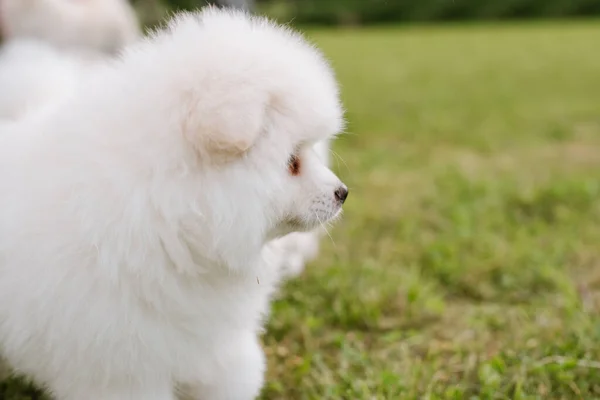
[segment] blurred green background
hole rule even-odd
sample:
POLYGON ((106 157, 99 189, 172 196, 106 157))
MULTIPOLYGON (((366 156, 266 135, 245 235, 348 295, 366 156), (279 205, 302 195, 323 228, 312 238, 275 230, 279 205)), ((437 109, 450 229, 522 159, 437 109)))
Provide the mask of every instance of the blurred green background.
MULTIPOLYGON (((340 81, 349 124, 348 129, 334 144, 333 167, 351 188, 343 219, 324 240, 322 252, 301 276, 285 285, 274 303, 264 340, 270 366, 262 399, 599 399, 600 395, 600 29, 599 0, 280 0, 255 2, 253 10, 297 25, 321 48, 332 63, 340 81)), ((192 8, 205 2, 137 0, 135 5, 145 23, 153 26, 169 9, 192 8)), ((0 384, 1 399, 22 400, 41 396, 18 381, 8 380, 0 384)))
POLYGON ((285 21, 293 21, 298 24, 339 25, 358 25, 409 22, 426 22, 517 19, 573 17, 600 15, 600 1, 596 0, 214 0, 210 1, 198 0, 137 0, 133 2, 145 8, 154 7, 158 4, 171 9, 192 9, 208 3, 243 6, 285 21))

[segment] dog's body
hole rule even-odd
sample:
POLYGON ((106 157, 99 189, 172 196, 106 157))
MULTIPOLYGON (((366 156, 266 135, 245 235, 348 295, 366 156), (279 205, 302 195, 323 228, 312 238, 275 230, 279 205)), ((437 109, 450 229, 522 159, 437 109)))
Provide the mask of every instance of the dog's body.
POLYGON ((123 46, 136 40, 140 34, 140 28, 134 11, 127 0, 0 0, 0 32, 4 40, 8 41, 18 38, 35 39, 50 43, 57 47, 70 50, 80 48, 87 51, 91 49, 102 52, 114 53, 120 50, 123 46))
POLYGON ((20 121, 0 126, 0 338, 0 349, 13 367, 47 387, 60 400, 171 400, 175 384, 186 388, 193 399, 254 399, 263 384, 264 358, 257 339, 283 255, 277 239, 293 231, 310 231, 338 216, 348 191, 311 148, 318 141, 326 142, 343 127, 336 82, 321 55, 292 32, 240 14, 209 9, 200 14, 178 17, 168 30, 127 50, 121 61, 100 67, 60 102, 20 121))

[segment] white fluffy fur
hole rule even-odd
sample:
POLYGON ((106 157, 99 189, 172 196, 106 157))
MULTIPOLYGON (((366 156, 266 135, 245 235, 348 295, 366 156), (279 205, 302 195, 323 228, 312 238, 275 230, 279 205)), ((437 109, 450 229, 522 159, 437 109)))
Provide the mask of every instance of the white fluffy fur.
POLYGON ((342 129, 342 115, 336 82, 322 55, 291 31, 243 14, 208 9, 198 14, 180 15, 163 31, 127 50, 121 60, 96 70, 55 106, 15 123, 0 125, 0 349, 13 367, 48 388, 59 400, 172 400, 175 386, 185 387, 192 399, 254 399, 262 386, 265 363, 257 337, 277 280, 282 248, 271 241, 296 230, 309 231, 339 215, 342 205, 333 194, 342 184, 313 150, 314 142, 325 141, 342 129), (301 157, 300 175, 292 176, 287 164, 292 153, 301 157))
POLYGON ((137 39, 140 34, 139 25, 134 11, 127 0, 0 0, 0 26, 2 34, 5 40, 11 40, 17 38, 22 38, 43 40, 61 48, 77 48, 94 49, 103 52, 113 53, 119 50, 125 45, 137 39))
POLYGON ((96 63, 103 59, 90 54, 85 54, 81 52, 67 52, 59 50, 45 42, 37 40, 21 39, 16 39, 10 41, 0 49, 0 120, 17 120, 31 113, 35 113, 47 107, 51 107, 58 103, 73 91, 82 76, 91 71, 96 63))

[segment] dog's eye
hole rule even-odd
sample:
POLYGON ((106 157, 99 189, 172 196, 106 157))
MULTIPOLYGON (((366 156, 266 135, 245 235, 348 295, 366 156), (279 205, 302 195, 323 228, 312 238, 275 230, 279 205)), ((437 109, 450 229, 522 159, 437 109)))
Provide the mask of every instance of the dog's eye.
POLYGON ((295 176, 299 175, 301 167, 301 165, 300 158, 296 155, 292 155, 289 160, 288 163, 288 168, 291 175, 295 176))

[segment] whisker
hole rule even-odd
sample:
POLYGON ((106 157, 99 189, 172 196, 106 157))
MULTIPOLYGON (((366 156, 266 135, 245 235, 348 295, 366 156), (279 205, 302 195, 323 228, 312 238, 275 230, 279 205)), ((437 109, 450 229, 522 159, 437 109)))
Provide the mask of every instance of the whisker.
POLYGON ((350 170, 347 164, 343 158, 336 152, 332 149, 330 149, 330 153, 335 157, 338 163, 338 170, 339 168, 339 161, 341 160, 342 162, 345 166, 348 172, 350 172, 350 170))
POLYGON ((336 246, 336 244, 332 236, 329 231, 325 225, 321 220, 318 215, 316 211, 315 213, 315 216, 317 219, 322 228, 324 229, 327 235, 330 239, 335 248, 336 246))

